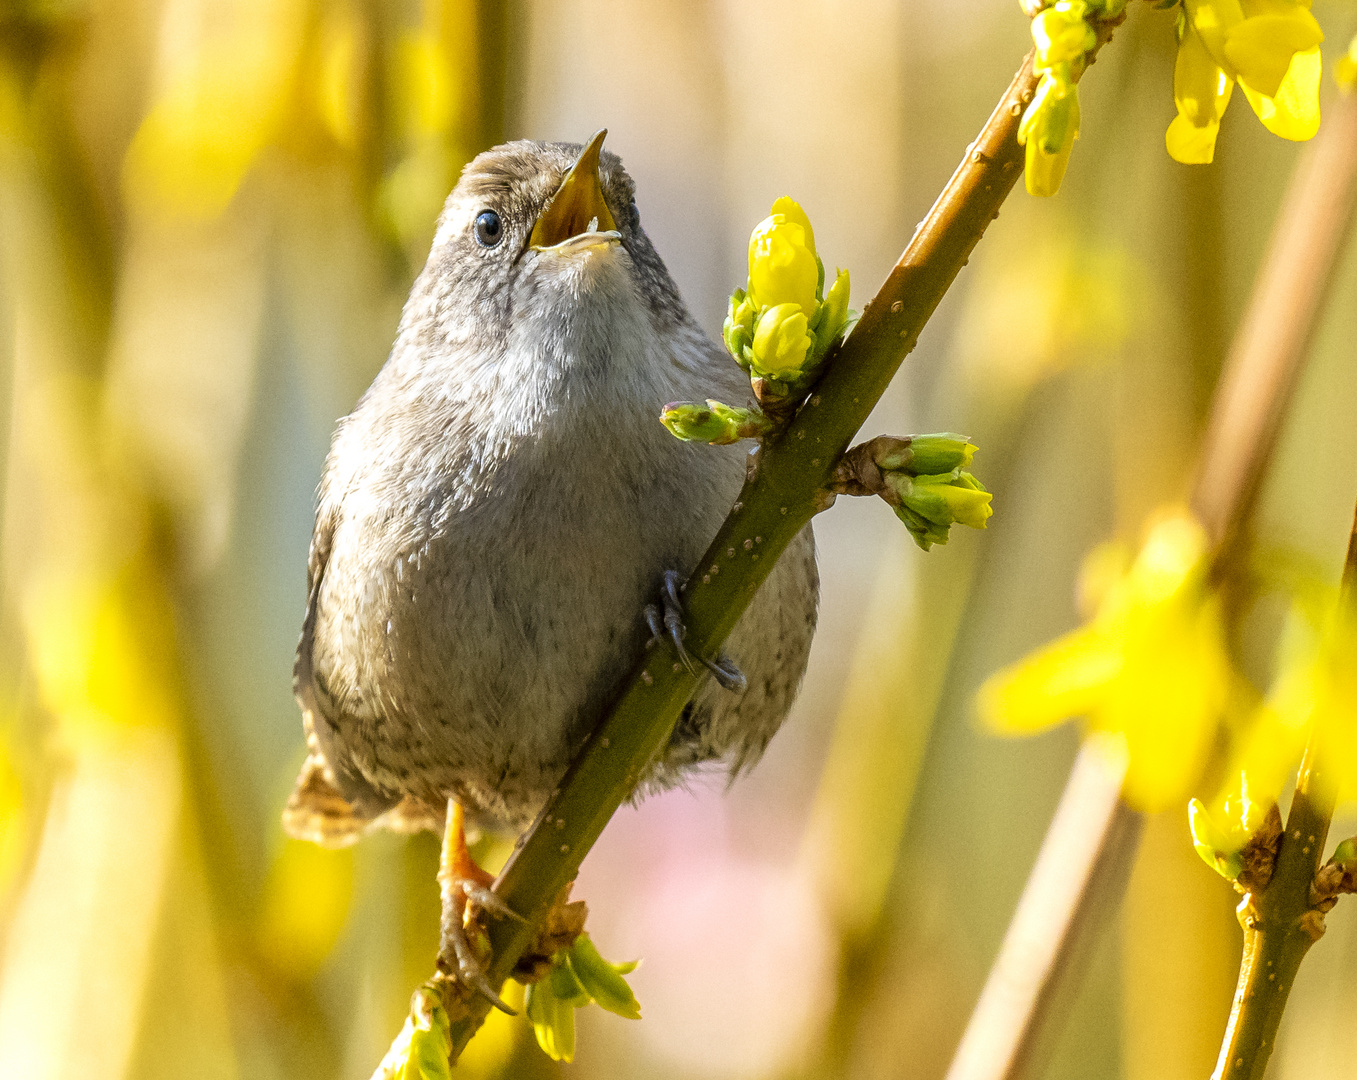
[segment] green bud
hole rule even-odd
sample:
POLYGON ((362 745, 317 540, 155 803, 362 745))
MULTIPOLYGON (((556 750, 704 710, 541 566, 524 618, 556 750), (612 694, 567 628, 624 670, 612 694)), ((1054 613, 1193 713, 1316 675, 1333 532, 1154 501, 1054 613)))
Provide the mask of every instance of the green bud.
POLYGON ((946 544, 949 537, 949 527, 940 526, 923 517, 906 505, 900 504, 892 507, 896 515, 907 528, 917 543, 924 551, 928 551, 935 544, 946 544))
POLYGON ((1246 839, 1243 834, 1231 835, 1219 826, 1199 799, 1193 798, 1189 804, 1189 824, 1196 851, 1206 864, 1227 879, 1232 881, 1238 878, 1243 869, 1242 850, 1246 839))
POLYGON ((737 362, 747 370, 750 363, 749 355, 753 340, 753 327, 757 313, 756 306, 743 289, 736 289, 731 297, 727 316, 723 325, 723 338, 728 349, 737 362))
POLYGON ((685 441, 705 442, 715 445, 727 445, 745 438, 757 438, 771 431, 773 425, 770 419, 759 409, 730 406, 709 398, 705 404, 696 402, 670 402, 660 416, 661 423, 676 437, 685 441))
POLYGON ((426 983, 413 993, 409 1015, 401 1031, 375 1072, 372 1080, 451 1080, 450 1062, 451 1042, 449 1021, 441 1001, 441 995, 434 983, 426 983))
POLYGON ((848 322, 848 306, 850 286, 848 270, 839 270, 828 294, 818 306, 810 325, 814 336, 813 357, 816 363, 823 358, 834 343, 845 333, 848 322))
POLYGON ((553 1060, 571 1062, 575 1049, 575 1027, 574 1006, 555 995, 554 978, 561 966, 556 966, 546 978, 527 987, 525 994, 525 1009, 539 1046, 553 1060))
POLYGON ((947 473, 970 465, 977 447, 969 442, 967 437, 948 432, 913 436, 888 444, 882 452, 875 455, 874 462, 884 471, 905 471, 915 475, 933 475, 947 473))
POLYGON ((552 992, 559 1001, 574 1008, 580 1008, 589 1004, 591 995, 578 979, 570 963, 568 950, 562 950, 556 957, 555 965, 547 978, 551 985, 552 992))
POLYGON ((1349 838, 1340 842, 1337 846, 1332 857, 1334 862, 1346 865, 1357 864, 1357 838, 1349 838))
POLYGON ((629 1019, 640 1019, 640 1006, 623 975, 636 967, 635 963, 619 965, 611 964, 601 956, 587 934, 582 934, 568 952, 568 962, 584 991, 602 1008, 629 1019))
POLYGON ((885 496, 920 545, 926 550, 934 543, 947 543, 951 524, 956 523, 983 530, 992 512, 992 496, 974 476, 958 468, 944 474, 912 476, 904 472, 887 472, 884 478, 887 490, 885 496))

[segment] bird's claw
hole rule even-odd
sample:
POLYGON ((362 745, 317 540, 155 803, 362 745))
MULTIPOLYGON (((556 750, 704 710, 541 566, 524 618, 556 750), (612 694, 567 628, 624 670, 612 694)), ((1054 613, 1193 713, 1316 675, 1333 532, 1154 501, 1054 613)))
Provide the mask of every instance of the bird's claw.
POLYGON ((679 593, 681 578, 677 571, 669 570, 664 573, 662 595, 663 605, 649 604, 643 609, 651 636, 651 645, 667 641, 690 674, 696 674, 694 660, 707 669, 724 689, 740 694, 747 688, 747 679, 735 664, 724 656, 714 661, 692 653, 685 646, 686 629, 682 601, 679 593))
POLYGON ((515 1011, 502 1000, 488 979, 485 968, 466 928, 479 909, 490 915, 527 922, 492 890, 493 877, 476 865, 466 846, 463 807, 454 799, 449 799, 438 875, 442 905, 440 945, 438 956, 438 967, 456 977, 465 987, 484 996, 497 1008, 510 1015, 516 1015, 515 1011))
POLYGON ((453 901, 444 912, 438 964, 453 973, 464 986, 484 996, 497 1008, 509 1015, 518 1014, 502 1000, 488 979, 485 969, 467 931, 468 914, 472 905, 491 914, 524 922, 524 918, 512 909, 486 885, 471 878, 463 878, 453 883, 452 894, 453 901))
POLYGON ((523 923, 528 921, 513 909, 490 887, 465 878, 460 883, 460 887, 469 903, 496 916, 523 923))
POLYGON ((470 940, 462 921, 458 918, 444 922, 438 966, 450 970, 464 986, 484 996, 495 1007, 511 1016, 517 1015, 516 1011, 502 1000, 487 977, 485 969, 470 940))

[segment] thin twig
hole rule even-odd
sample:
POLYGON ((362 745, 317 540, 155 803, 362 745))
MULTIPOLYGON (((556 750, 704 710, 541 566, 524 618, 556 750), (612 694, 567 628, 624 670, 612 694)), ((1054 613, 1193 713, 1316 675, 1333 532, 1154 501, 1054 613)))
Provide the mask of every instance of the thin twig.
MULTIPOLYGON (((1251 299, 1217 389, 1191 497, 1191 506, 1215 543, 1217 568, 1234 559, 1318 321, 1352 218, 1357 176, 1357 95, 1348 95, 1330 107, 1322 131, 1301 155, 1251 299)), ((1086 746, 1080 754, 1010 928, 947 1076, 947 1080, 1009 1080, 1036 1075, 1059 1030, 1060 1011, 1051 1007, 1079 984, 1081 964, 1118 908, 1139 842, 1143 818, 1118 798, 1122 777, 1086 746)))
MULTIPOLYGON (((923 328, 1023 171, 1023 151, 1016 139, 1018 122, 1037 85, 1029 55, 963 160, 855 328, 834 357, 815 392, 781 437, 767 442, 751 460, 750 475, 735 505, 686 588, 689 649, 714 656, 785 547, 826 503, 823 490, 831 472, 915 343, 923 328)), ((535 923, 564 885, 574 878, 582 859, 619 805, 631 794, 646 766, 664 746, 681 709, 696 688, 697 678, 663 654, 651 654, 637 668, 498 878, 494 889, 513 908, 535 923)), ((491 922, 489 977, 496 986, 510 975, 516 959, 533 938, 531 926, 500 920, 491 922)), ((465 995, 449 1009, 454 1057, 465 1046, 489 1010, 486 1001, 465 995)))
MULTIPOLYGON (((1244 945, 1238 982, 1229 1021, 1212 1080, 1261 1080, 1276 1041, 1276 1034, 1298 967, 1311 946, 1324 932, 1323 912, 1313 906, 1312 886, 1323 855, 1336 799, 1337 783, 1321 774, 1326 766, 1322 718, 1318 719, 1312 732, 1297 776, 1297 783, 1271 878, 1263 888, 1247 892, 1237 912, 1244 930, 1244 945)), ((1355 514, 1346 554, 1337 618, 1351 623, 1357 616, 1357 518, 1355 514)))

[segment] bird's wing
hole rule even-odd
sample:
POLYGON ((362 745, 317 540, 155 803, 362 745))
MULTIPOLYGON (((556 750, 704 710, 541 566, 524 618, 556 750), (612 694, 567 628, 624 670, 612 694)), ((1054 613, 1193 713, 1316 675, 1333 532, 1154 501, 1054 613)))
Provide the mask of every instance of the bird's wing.
POLYGON ((308 558, 307 606, 293 670, 293 690, 302 711, 308 753, 282 816, 283 829, 289 836, 331 847, 347 847, 373 828, 385 828, 396 832, 443 831, 444 807, 432 807, 409 796, 374 816, 362 814, 341 791, 332 763, 328 761, 317 732, 317 722, 329 724, 321 703, 329 698, 318 692, 313 667, 313 638, 320 590, 330 552, 334 526, 333 515, 319 515, 308 558))
POLYGON ((369 820, 361 816, 340 791, 333 769, 325 757, 316 730, 316 722, 325 722, 313 670, 313 639, 319 593, 330 551, 334 526, 333 514, 322 514, 318 517, 309 552, 306 611, 293 669, 293 690, 302 711, 308 753, 282 816, 283 830, 290 836, 332 847, 342 847, 354 843, 368 827, 369 820))

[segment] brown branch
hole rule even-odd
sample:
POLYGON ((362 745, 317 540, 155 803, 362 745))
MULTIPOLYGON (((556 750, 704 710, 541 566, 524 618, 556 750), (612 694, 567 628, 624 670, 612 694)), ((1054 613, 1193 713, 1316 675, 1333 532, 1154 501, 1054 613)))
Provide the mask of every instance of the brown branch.
MULTIPOLYGON (((1347 95, 1330 107, 1322 132, 1301 154, 1250 302, 1216 392, 1191 498, 1191 506, 1216 544, 1217 568, 1234 559, 1318 321, 1352 218, 1357 175, 1357 95, 1347 95)), ((1119 800, 1121 777, 1087 745, 1081 751, 1014 918, 947 1076, 948 1080, 1008 1080, 1037 1075, 1058 1034, 1061 1012, 1051 1006, 1078 985, 1084 958, 1118 908, 1141 835, 1142 817, 1119 800)))
MULTIPOLYGON (((1322 718, 1318 718, 1305 752, 1272 877, 1264 886, 1246 892, 1237 912, 1244 930, 1244 945, 1238 982, 1227 1029, 1212 1080, 1262 1080, 1296 972, 1309 949, 1325 931, 1324 913, 1333 906, 1334 896, 1317 895, 1315 885, 1336 800, 1337 782, 1323 774, 1327 767, 1322 718)), ((1351 624, 1357 617, 1357 518, 1355 514, 1343 572, 1338 618, 1351 624)))

